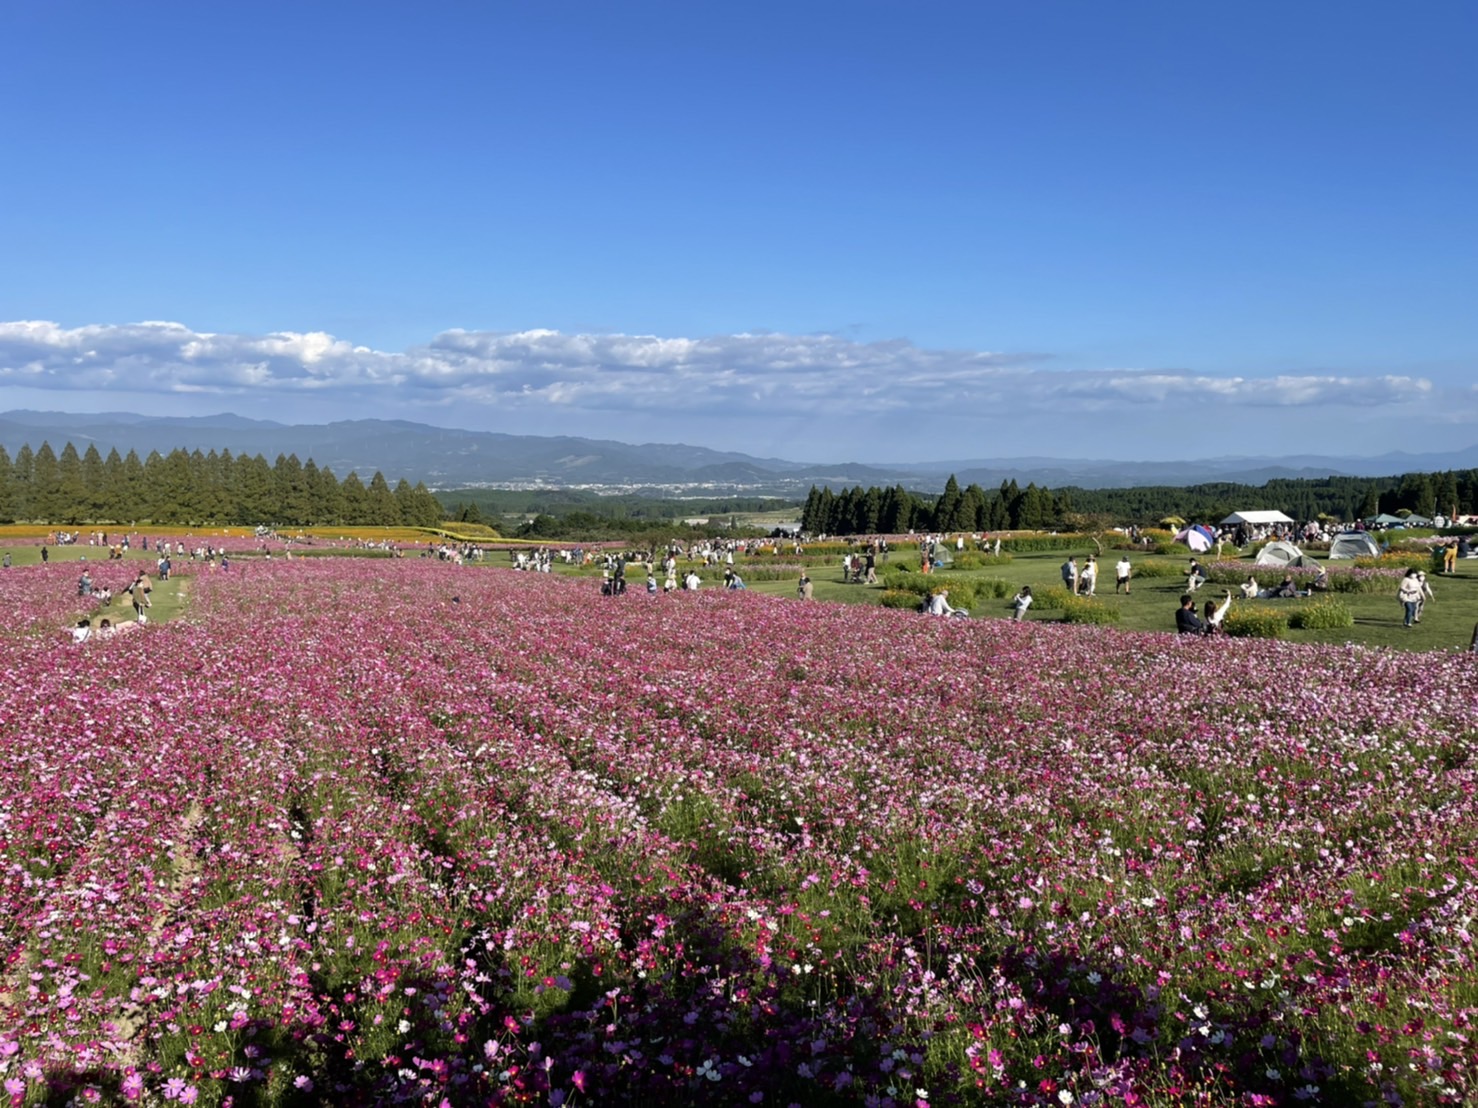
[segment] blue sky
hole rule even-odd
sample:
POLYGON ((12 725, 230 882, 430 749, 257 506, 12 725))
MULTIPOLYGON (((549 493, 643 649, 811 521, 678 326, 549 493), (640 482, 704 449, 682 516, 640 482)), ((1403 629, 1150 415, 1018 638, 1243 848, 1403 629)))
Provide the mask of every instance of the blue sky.
POLYGON ((1303 453, 1358 434, 1365 450, 1462 448, 1477 443, 1478 119, 1478 7, 1471 4, 849 3, 33 4, 0 9, 0 407, 200 413, 226 410, 294 422, 381 415, 477 429, 694 443, 804 459, 1042 456, 1156 458, 1303 453))

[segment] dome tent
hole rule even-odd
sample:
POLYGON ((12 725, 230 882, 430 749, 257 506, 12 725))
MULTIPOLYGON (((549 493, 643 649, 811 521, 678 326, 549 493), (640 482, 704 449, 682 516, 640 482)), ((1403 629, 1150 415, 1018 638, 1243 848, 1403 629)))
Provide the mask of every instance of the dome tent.
POLYGON ((1350 531, 1337 534, 1331 544, 1329 559, 1353 559, 1363 557, 1379 557, 1380 549, 1376 541, 1368 532, 1358 531, 1350 531))
POLYGON ((1303 565, 1307 559, 1301 550, 1292 543, 1281 541, 1274 541, 1266 544, 1258 553, 1254 564, 1260 566, 1295 567, 1303 565))

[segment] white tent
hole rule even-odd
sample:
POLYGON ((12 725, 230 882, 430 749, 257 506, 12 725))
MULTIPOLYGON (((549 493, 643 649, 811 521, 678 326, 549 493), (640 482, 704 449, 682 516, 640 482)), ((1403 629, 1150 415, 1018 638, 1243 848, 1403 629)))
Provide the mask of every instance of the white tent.
POLYGON ((1275 541, 1267 544, 1258 552, 1255 564, 1262 566, 1289 567, 1299 566, 1304 563, 1305 557, 1297 546, 1291 543, 1280 541, 1275 541))
POLYGON ((1251 510, 1235 512, 1220 522, 1222 526, 1234 526, 1240 524, 1245 524, 1255 526, 1282 523, 1294 523, 1292 519, 1280 511, 1274 510, 1251 510))
POLYGON ((1358 531, 1351 531, 1337 534, 1331 544, 1329 559, 1352 559, 1362 557, 1379 557, 1380 549, 1376 541, 1368 532, 1358 531))

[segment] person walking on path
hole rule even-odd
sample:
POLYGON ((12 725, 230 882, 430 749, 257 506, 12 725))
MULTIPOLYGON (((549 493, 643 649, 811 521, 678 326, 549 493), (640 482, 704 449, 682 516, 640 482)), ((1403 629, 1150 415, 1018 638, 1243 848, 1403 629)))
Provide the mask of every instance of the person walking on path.
POLYGON ((1081 594, 1091 598, 1095 595, 1096 587, 1097 565, 1096 560, 1093 556, 1089 556, 1080 573, 1079 590, 1081 594))
POLYGON ((1417 578, 1420 583, 1421 594, 1417 604, 1415 622, 1420 623, 1426 601, 1434 598, 1434 594, 1424 571, 1417 570, 1417 578))
POLYGON ((1074 557, 1069 557, 1060 569, 1064 586, 1070 594, 1076 595, 1078 584, 1078 568, 1074 557))
POLYGON ((130 590, 132 602, 136 615, 136 622, 142 624, 147 622, 146 610, 152 606, 151 601, 152 584, 146 573, 141 571, 130 590))
POLYGON ((1116 595, 1122 586, 1124 594, 1128 595, 1130 591, 1130 580, 1132 573, 1132 565, 1128 557, 1125 553, 1116 564, 1115 569, 1116 585, 1115 589, 1116 595))
POLYGON ((1416 620, 1419 606, 1422 599, 1422 588, 1421 583, 1417 576, 1418 571, 1414 568, 1408 570, 1407 574, 1401 579, 1397 598, 1402 604, 1404 608, 1404 626, 1409 629, 1416 620))

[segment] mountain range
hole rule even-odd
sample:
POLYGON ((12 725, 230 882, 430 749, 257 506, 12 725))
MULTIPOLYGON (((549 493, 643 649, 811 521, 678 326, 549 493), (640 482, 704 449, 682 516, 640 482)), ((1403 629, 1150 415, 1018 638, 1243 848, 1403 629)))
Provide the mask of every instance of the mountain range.
POLYGON ((58 453, 69 440, 81 452, 93 444, 102 452, 166 453, 175 449, 261 454, 270 462, 280 454, 294 454, 345 477, 351 470, 366 478, 378 470, 393 481, 403 477, 437 490, 464 487, 571 487, 673 494, 803 495, 811 486, 904 486, 917 491, 938 491, 951 473, 963 485, 997 486, 1005 479, 1051 487, 1103 488, 1232 482, 1259 486, 1275 478, 1372 477, 1478 467, 1478 447, 1442 454, 1389 454, 1353 457, 1296 455, 1274 458, 1231 457, 1175 461, 1074 460, 1046 457, 978 458, 887 464, 793 462, 681 444, 631 444, 610 440, 458 430, 405 421, 368 419, 292 425, 229 414, 194 417, 155 417, 123 412, 77 414, 45 411, 0 411, 0 443, 13 455, 25 443, 36 449, 45 441, 58 453))

